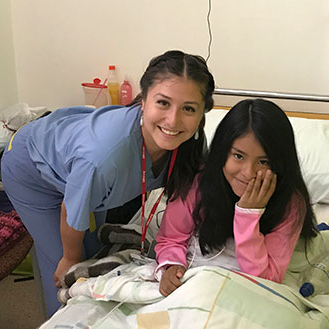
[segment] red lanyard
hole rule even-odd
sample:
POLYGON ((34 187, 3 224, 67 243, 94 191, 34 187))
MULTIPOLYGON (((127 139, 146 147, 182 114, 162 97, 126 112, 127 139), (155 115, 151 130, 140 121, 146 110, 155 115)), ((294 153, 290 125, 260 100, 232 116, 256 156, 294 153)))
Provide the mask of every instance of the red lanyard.
MULTIPOLYGON (((144 225, 145 217, 145 212, 146 190, 146 149, 144 140, 143 139, 142 150, 142 217, 141 222, 142 230, 141 253, 142 254, 144 254, 144 245, 146 237, 146 233, 149 226, 151 222, 162 196, 164 192, 163 190, 162 192, 153 206, 147 220, 145 224, 144 225)), ((177 154, 178 149, 176 148, 172 153, 171 159, 168 172, 167 181, 168 182, 173 169, 177 154)))

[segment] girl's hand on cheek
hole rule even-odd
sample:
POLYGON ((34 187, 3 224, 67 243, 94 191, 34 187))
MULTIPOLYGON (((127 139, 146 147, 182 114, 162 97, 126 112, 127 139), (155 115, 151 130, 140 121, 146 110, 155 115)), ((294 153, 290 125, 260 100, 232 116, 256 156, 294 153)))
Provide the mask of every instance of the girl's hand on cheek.
POLYGON ((245 191, 238 202, 238 206, 242 208, 264 208, 267 204, 274 192, 276 187, 277 177, 278 176, 268 169, 265 174, 265 177, 263 177, 263 173, 260 171, 257 172, 256 178, 252 179, 249 183, 245 191))

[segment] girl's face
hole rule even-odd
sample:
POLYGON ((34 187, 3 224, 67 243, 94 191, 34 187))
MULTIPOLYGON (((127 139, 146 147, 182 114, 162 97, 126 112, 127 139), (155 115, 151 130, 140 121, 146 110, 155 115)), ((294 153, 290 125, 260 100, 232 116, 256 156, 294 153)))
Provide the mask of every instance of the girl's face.
POLYGON ((205 103, 202 95, 200 91, 200 86, 193 81, 180 77, 173 77, 158 82, 149 89, 146 99, 142 101, 143 121, 142 131, 147 149, 151 156, 155 154, 161 154, 168 150, 173 150, 192 137, 195 133, 204 114, 204 109, 205 103))
POLYGON ((239 197, 243 195, 250 180, 256 177, 258 171, 262 171, 262 177, 265 177, 265 173, 270 167, 269 160, 263 148, 256 138, 253 132, 250 132, 234 140, 228 154, 226 162, 223 168, 223 172, 226 179, 229 183, 234 193, 239 197))

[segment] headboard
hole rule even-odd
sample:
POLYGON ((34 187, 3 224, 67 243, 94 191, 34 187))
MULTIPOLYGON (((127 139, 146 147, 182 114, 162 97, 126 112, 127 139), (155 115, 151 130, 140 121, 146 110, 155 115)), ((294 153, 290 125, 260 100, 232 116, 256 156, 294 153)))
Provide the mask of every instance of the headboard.
POLYGON ((257 98, 272 99, 276 99, 279 106, 283 109, 287 109, 292 100, 296 101, 300 101, 300 109, 305 108, 301 111, 302 112, 307 112, 304 109, 306 108, 313 109, 309 112, 316 113, 329 113, 329 95, 310 94, 302 93, 292 93, 286 92, 268 91, 250 90, 236 89, 220 88, 216 87, 214 90, 214 99, 216 105, 224 105, 223 101, 230 102, 225 104, 230 106, 247 97, 257 98), (321 103, 327 103, 325 109, 321 103), (229 96, 229 98, 221 96, 229 96), (318 104, 318 107, 314 107, 318 104))
MULTIPOLYGON (((285 111, 286 115, 290 117, 297 117, 309 119, 314 119, 329 120, 329 113, 319 113, 301 112, 285 111)), ((228 111, 231 107, 225 106, 215 106, 214 105, 213 110, 224 110, 228 111)))

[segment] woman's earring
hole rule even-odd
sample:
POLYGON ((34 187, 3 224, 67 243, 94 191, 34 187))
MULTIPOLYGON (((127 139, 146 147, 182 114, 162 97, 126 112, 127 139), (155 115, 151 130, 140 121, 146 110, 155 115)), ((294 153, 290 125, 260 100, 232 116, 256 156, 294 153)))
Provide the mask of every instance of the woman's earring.
POLYGON ((143 124, 143 114, 140 119, 140 125, 142 128, 143 124))
POLYGON ((199 139, 199 130, 197 130, 194 135, 194 139, 197 140, 199 139))

